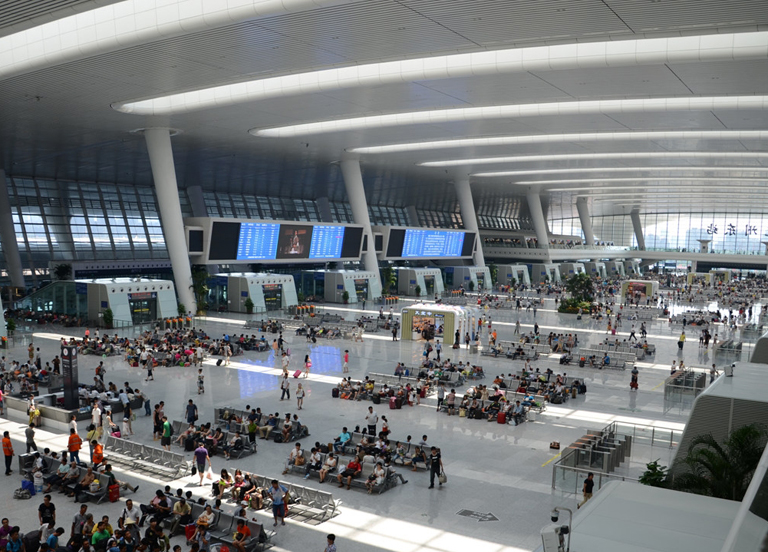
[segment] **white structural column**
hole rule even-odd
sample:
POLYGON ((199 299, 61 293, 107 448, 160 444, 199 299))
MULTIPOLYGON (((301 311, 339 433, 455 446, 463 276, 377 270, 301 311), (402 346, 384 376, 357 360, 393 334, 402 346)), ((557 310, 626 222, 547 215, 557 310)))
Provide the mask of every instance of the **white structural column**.
POLYGON ((461 177, 454 180, 454 185, 465 229, 469 232, 474 232, 476 237, 476 247, 473 256, 473 262, 475 266, 484 267, 485 263, 481 243, 474 204, 469 179, 468 177, 461 177))
POLYGON ((586 198, 582 197, 578 197, 576 203, 577 208, 581 224, 585 239, 585 245, 594 245, 594 237, 592 225, 586 198))
POLYGON ((549 262, 550 258, 548 250, 549 240, 548 230, 541 204, 541 199, 539 193, 535 191, 528 191, 526 197, 531 217, 534 227, 539 248, 546 251, 546 262, 549 262))
POLYGON ((187 186, 187 193, 190 203, 191 210, 194 217, 208 217, 203 191, 201 185, 187 186))
POLYGON ((193 292, 191 270, 181 210, 169 129, 165 128, 151 128, 144 131, 158 202, 163 232, 173 271, 176 290, 180 303, 183 303, 187 311, 195 314, 197 307, 193 292))
POLYGON ((420 226, 417 209, 415 205, 409 205, 405 208, 407 216, 409 225, 414 227, 418 227, 420 226))
POLYGON ((350 205, 355 223, 363 225, 364 236, 367 236, 368 246, 367 251, 363 253, 363 261, 366 270, 375 274, 375 281, 370 282, 370 289, 371 297, 376 298, 381 297, 381 284, 378 263, 367 204, 360 165, 358 157, 343 154, 340 165, 350 205))
POLYGON ((639 250, 646 250, 643 232, 642 225, 638 209, 633 209, 630 214, 633 227, 635 235, 639 250))
POLYGON ((11 285, 15 287, 25 287, 22 265, 17 241, 13 223, 12 214, 5 172, 4 170, 0 170, 0 241, 5 259, 11 285))
POLYGON ((327 197, 320 197, 315 200, 320 218, 321 222, 333 222, 333 218, 329 200, 327 197))

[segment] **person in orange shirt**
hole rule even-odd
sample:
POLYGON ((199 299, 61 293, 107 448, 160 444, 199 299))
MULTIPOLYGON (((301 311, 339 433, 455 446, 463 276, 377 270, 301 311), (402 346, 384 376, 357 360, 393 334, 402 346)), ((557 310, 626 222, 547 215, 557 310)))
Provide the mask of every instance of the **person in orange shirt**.
POLYGON ((2 443, 3 451, 5 459, 5 466, 6 468, 5 475, 11 475, 12 473, 11 467, 14 455, 13 447, 10 438, 9 432, 5 431, 3 435, 2 443))
POLYGON ((98 442, 96 439, 91 442, 93 466, 97 466, 99 464, 101 464, 104 458, 103 453, 103 445, 98 442))
POLYGON ((68 441, 68 449, 70 456, 70 460, 75 462, 78 464, 80 463, 79 454, 82 444, 82 440, 76 432, 74 428, 70 428, 70 435, 68 441))

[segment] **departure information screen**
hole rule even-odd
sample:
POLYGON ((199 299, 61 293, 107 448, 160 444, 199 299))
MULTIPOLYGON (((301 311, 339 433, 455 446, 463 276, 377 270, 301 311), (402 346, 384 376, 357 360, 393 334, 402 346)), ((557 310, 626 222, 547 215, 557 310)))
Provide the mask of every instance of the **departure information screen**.
POLYGON ((237 260, 248 260, 275 259, 277 249, 280 224, 242 222, 240 226, 237 255, 237 260))
POLYGON ((464 232, 457 232, 433 230, 422 230, 406 229, 402 252, 402 257, 421 257, 425 258, 458 257, 462 256, 462 251, 465 234, 464 232))
POLYGON ((314 226, 309 253, 309 259, 332 259, 339 258, 341 254, 344 237, 345 227, 341 226, 331 226, 318 225, 314 226))

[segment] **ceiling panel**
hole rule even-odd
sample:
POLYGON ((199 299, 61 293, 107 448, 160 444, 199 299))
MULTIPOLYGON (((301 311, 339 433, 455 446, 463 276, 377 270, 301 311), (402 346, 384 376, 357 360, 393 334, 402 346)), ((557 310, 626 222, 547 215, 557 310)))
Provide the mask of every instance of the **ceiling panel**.
POLYGON ((611 8, 634 33, 665 30, 676 30, 687 31, 717 28, 742 27, 749 25, 763 25, 768 23, 768 11, 763 0, 729 0, 725 3, 721 0, 677 0, 671 1, 637 0, 606 0, 606 5, 611 8))
POLYGON ((6 0, 0 3, 0 37, 5 36, 74 14, 83 12, 107 5, 118 3, 123 0, 6 0))

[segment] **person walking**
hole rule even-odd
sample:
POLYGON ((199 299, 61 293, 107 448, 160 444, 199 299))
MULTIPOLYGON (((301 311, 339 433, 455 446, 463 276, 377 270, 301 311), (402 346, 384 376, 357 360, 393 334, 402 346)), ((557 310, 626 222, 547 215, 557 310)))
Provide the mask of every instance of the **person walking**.
POLYGON ((376 428, 378 421, 378 416, 371 405, 368 408, 368 413, 365 417, 366 423, 367 423, 368 435, 375 437, 376 435, 376 428))
POLYGON ((290 400, 290 382, 287 375, 288 374, 284 375, 280 385, 281 393, 281 401, 286 398, 290 400))
POLYGON ((429 487, 430 489, 434 488, 434 481, 436 475, 438 477, 439 486, 442 486, 442 482, 439 481, 439 476, 442 471, 443 469, 443 465, 440 453, 434 445, 431 449, 431 453, 428 458, 428 462, 430 469, 430 483, 429 487))
POLYGON ((12 443, 10 437, 9 431, 4 431, 3 436, 2 442, 3 450, 5 461, 5 475, 7 476, 13 473, 12 469, 12 464, 14 456, 14 452, 12 443))
POLYGON ((285 515, 285 502, 288 496, 288 489, 280 484, 277 480, 271 480, 271 486, 267 491, 272 499, 272 509, 274 520, 273 526, 277 526, 279 517, 282 526, 286 525, 284 519, 285 515))
POLYGON ((678 340, 678 349, 682 352, 683 348, 686 338, 685 331, 682 331, 682 332, 678 340))
POLYGON ((337 547, 336 549, 335 540, 336 538, 335 534, 328 534, 326 538, 327 541, 327 545, 323 552, 337 552, 337 547))
POLYGON ((27 427, 25 431, 26 441, 26 450, 28 455, 32 449, 37 451, 38 449, 34 439, 35 434, 34 427, 35 427, 34 423, 30 423, 28 429, 27 427))
POLYGON ((443 383, 438 384, 437 393, 437 409, 435 409, 439 412, 445 397, 445 387, 443 383))
POLYGON ((206 466, 212 470, 211 461, 207 449, 204 447, 202 442, 200 442, 194 452, 195 461, 198 475, 200 479, 199 486, 203 486, 203 481, 206 470, 206 466))
POLYGON ((191 425, 198 420, 198 409, 191 398, 188 402, 185 409, 186 419, 187 423, 191 425))
POLYGON ((592 472, 589 472, 587 477, 584 481, 583 488, 583 499, 577 506, 577 510, 590 499, 591 499, 593 495, 594 479, 593 481, 594 475, 592 472))
POLYGON ((436 357, 436 359, 438 362, 442 359, 440 358, 441 354, 442 346, 439 340, 436 340, 435 347, 436 357))
POLYGON ((713 363, 711 368, 710 371, 710 382, 708 383, 712 384, 714 381, 720 374, 716 367, 716 364, 713 363))
POLYGON ((349 371, 349 351, 345 349, 343 359, 343 373, 348 373, 349 371))
POLYGON ((68 439, 68 448, 70 459, 78 464, 80 463, 79 455, 82 445, 82 440, 79 436, 74 428, 70 428, 70 435, 68 439))
POLYGON ((305 357, 304 366, 304 377, 308 379, 312 365, 312 361, 309 354, 308 353, 305 357))
POLYGON ((204 385, 204 377, 203 370, 199 368, 198 372, 197 383, 198 390, 198 394, 201 394, 205 392, 204 385))
POLYGON ((297 404, 298 410, 301 410, 303 405, 304 395, 305 397, 305 391, 303 388, 301 383, 298 383, 297 389, 296 392, 297 404))

